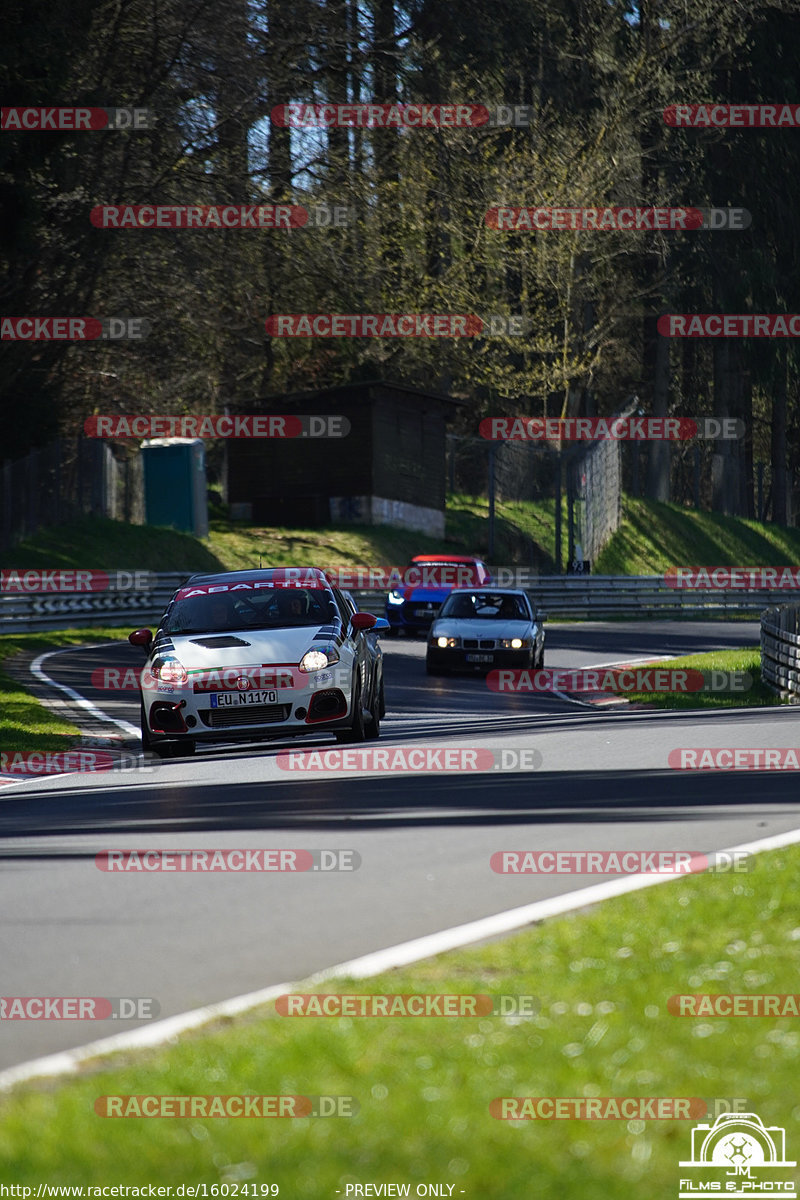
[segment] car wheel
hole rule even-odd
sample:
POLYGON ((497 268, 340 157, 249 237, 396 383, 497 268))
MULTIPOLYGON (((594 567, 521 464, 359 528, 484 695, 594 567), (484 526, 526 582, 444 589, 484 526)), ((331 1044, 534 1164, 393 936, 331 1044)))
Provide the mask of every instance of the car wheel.
POLYGON ((149 730, 147 725, 143 700, 140 705, 140 720, 141 744, 143 752, 153 749, 149 730))
POLYGON ((384 718, 386 714, 385 693, 383 675, 381 675, 381 679, 379 692, 378 709, 378 714, 380 719, 384 718))
POLYGON ((192 740, 177 742, 165 742, 152 744, 151 749, 161 758, 166 759, 187 756, 194 754, 196 749, 196 742, 192 740))
POLYGON ((544 645, 539 653, 538 660, 535 665, 535 670, 540 670, 544 668, 544 645))
POLYGON ((164 742, 151 744, 151 748, 156 755, 161 759, 167 759, 176 757, 175 743, 164 742))
POLYGON ((366 738, 366 730, 361 702, 361 692, 360 681, 355 686, 353 705, 353 716, 350 728, 336 732, 335 736, 338 743, 356 743, 363 742, 366 738))
POLYGON ((380 736, 381 704, 381 697, 380 692, 374 696, 370 714, 370 718, 365 727, 365 740, 377 740, 380 736))

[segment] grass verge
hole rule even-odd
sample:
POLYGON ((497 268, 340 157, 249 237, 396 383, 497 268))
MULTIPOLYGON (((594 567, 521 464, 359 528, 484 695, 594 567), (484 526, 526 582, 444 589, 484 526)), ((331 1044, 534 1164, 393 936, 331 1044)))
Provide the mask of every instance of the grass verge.
MULTIPOLYGON (((0 666, 0 691, 2 698, 0 709, 0 749, 9 752, 46 751, 66 751, 76 744, 80 732, 78 727, 58 717, 6 671, 0 666)), ((104 628, 57 630, 40 633, 12 634, 0 636, 0 664, 17 654, 25 652, 37 655, 48 650, 109 640, 120 640, 121 630, 104 628)))
MULTIPOLYGON (((800 1037, 788 1018, 680 1018, 667 1013, 667 999, 676 993, 792 993, 797 982, 800 849, 795 847, 758 856, 749 874, 693 876, 606 902, 591 910, 548 921, 518 935, 447 955, 350 985, 327 983, 323 991, 535 995, 537 1014, 530 1018, 285 1018, 269 1007, 158 1049, 103 1062, 75 1077, 21 1086, 0 1099, 0 1153, 6 1177, 22 1184, 185 1183, 276 1183, 282 1195, 313 1198, 343 1194, 347 1183, 406 1183, 453 1183, 455 1195, 505 1197, 535 1196, 600 1200, 677 1195, 681 1159, 689 1156, 691 1121, 499 1121, 489 1115, 490 1100, 502 1096, 636 1096, 742 1100, 768 1124, 787 1126, 786 1147, 797 1145, 800 1121, 796 1090, 800 1037), (348 1095, 361 1103, 357 1117, 306 1120, 212 1119, 110 1119, 95 1115, 94 1100, 103 1095, 245 1094, 348 1095)), ((509 878, 509 904, 525 902, 524 880, 509 878)))
POLYGON ((759 647, 753 647, 684 656, 652 664, 658 667, 669 669, 689 668, 700 671, 743 672, 751 676, 752 684, 746 691, 702 691, 682 693, 625 693, 627 700, 638 703, 646 703, 654 708, 684 710, 776 706, 788 703, 768 688, 761 679, 761 656, 759 647))

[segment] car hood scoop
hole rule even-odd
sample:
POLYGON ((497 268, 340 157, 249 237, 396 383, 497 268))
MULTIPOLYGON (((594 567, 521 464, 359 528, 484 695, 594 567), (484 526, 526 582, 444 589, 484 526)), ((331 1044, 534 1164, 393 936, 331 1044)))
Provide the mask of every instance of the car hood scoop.
POLYGON ((193 638, 189 640, 194 644, 207 648, 223 648, 248 646, 252 643, 232 635, 219 635, 200 638, 193 638))

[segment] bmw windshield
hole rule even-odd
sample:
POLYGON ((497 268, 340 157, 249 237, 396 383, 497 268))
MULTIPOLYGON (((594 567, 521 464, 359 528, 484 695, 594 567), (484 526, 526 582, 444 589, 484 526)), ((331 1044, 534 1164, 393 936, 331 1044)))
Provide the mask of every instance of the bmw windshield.
POLYGON ((468 594, 460 593, 451 594, 444 603, 439 611, 438 618, 505 620, 529 620, 530 616, 521 597, 485 592, 476 592, 468 594))

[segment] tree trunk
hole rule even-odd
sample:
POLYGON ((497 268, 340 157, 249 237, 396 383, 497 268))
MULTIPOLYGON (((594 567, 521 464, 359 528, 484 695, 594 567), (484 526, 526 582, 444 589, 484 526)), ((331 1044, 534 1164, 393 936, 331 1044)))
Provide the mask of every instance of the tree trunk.
POLYGON ((788 487, 786 463, 787 457, 787 355, 785 342, 779 342, 776 347, 776 375, 773 390, 773 398, 771 424, 772 503, 772 519, 777 524, 784 525, 788 524, 788 487))

